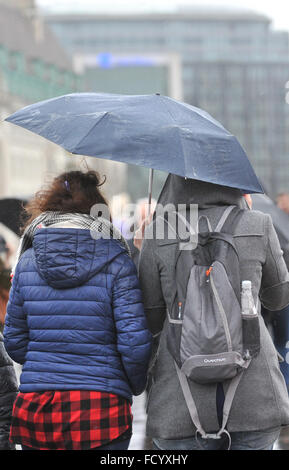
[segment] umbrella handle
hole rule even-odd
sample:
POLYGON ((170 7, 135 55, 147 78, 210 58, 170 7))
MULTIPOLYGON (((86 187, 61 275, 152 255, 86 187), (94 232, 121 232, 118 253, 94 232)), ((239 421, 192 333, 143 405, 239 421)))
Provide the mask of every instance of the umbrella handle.
POLYGON ((149 171, 149 177, 148 194, 148 213, 147 215, 149 216, 151 212, 151 209, 152 193, 153 179, 154 171, 155 170, 151 169, 149 171))

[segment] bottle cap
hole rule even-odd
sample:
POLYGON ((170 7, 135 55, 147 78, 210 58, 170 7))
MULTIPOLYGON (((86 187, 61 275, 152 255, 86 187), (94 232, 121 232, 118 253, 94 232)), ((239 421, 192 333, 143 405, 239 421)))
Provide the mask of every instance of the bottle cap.
POLYGON ((251 281, 245 280, 246 281, 242 281, 242 288, 245 289, 251 289, 252 285, 251 281))

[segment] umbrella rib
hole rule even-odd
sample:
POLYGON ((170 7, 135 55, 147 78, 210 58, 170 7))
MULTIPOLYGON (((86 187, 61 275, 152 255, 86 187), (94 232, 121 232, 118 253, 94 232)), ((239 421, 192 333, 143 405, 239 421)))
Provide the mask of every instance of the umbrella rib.
MULTIPOLYGON (((169 109, 162 99, 162 96, 159 96, 160 99, 163 105, 166 109, 167 111, 174 123, 176 123, 176 121, 174 117, 171 113, 169 109)), ((178 139, 181 145, 183 156, 185 161, 185 156, 183 144, 179 134, 179 127, 178 130, 178 139)), ((184 167, 184 173, 185 171, 186 167, 185 169, 184 167)))
MULTIPOLYGON (((89 130, 80 140, 75 146, 75 148, 78 148, 89 135, 95 128, 109 113, 107 112, 106 111, 97 122, 95 122, 89 130)), ((71 153, 75 153, 78 154, 80 153, 71 151, 71 153)))

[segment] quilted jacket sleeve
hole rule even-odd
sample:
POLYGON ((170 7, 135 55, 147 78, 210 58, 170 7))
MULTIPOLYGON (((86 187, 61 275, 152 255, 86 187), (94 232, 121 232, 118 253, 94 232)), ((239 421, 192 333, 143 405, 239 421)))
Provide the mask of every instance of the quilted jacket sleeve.
POLYGON ((12 413, 13 404, 17 394, 17 382, 15 373, 12 361, 9 358, 4 348, 2 335, 0 332, 0 450, 9 450, 15 447, 9 443, 9 436, 12 413))
POLYGON ((122 359, 122 363, 132 390, 134 395, 139 395, 144 391, 147 379, 147 371, 151 353, 151 335, 147 328, 139 285, 135 266, 131 259, 125 256, 123 264, 114 282, 113 291, 113 309, 117 335, 117 347, 122 359))
POLYGON ((23 301, 20 294, 19 275, 21 268, 21 262, 19 262, 13 280, 10 292, 5 321, 4 334, 4 341, 6 350, 11 358, 16 362, 20 364, 24 364, 26 355, 29 337, 29 333, 27 327, 26 316, 23 310, 23 301))

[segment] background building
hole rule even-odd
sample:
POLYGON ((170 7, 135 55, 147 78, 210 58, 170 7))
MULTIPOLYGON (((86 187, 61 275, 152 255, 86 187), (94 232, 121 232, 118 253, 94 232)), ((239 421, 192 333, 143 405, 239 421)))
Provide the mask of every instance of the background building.
MULTIPOLYGON (((17 109, 32 102, 75 91, 80 87, 80 76, 74 72, 71 60, 54 35, 37 14, 33 1, 9 1, 0 0, 0 116, 1 120, 17 109)), ((26 198, 30 197, 41 184, 46 176, 55 174, 64 169, 66 165, 66 153, 58 147, 21 129, 2 122, 0 134, 0 197, 15 196, 26 198)))
POLYGON ((32 102, 67 93, 79 89, 81 84, 81 79, 73 70, 71 60, 50 30, 32 7, 33 2, 15 2, 22 4, 31 4, 31 8, 23 10, 10 6, 14 2, 9 1, 9 6, 4 5, 2 0, 0 0, 0 67, 2 89, 26 102, 32 102))
MULTIPOLYGON (((81 52, 73 56, 75 68, 84 76, 85 90, 93 92, 136 94, 151 94, 156 92, 182 100, 182 75, 180 58, 178 54, 173 54, 133 53, 103 53, 97 54, 81 52)), ((112 162, 107 162, 108 178, 109 182, 115 169, 122 172, 118 184, 122 184, 121 191, 127 191, 134 201, 145 196, 148 189, 148 179, 149 169, 112 162)), ((159 194, 159 189, 165 179, 165 173, 155 171, 153 188, 155 197, 159 194)), ((98 165, 104 165, 103 161, 98 161, 98 165)))
MULTIPOLYGON (((2 120, 17 109, 34 102, 86 89, 80 72, 76 73, 70 56, 64 49, 49 26, 45 24, 36 7, 34 0, 0 0, 0 119, 2 120)), ((28 199, 46 180, 67 169, 79 169, 96 168, 102 174, 107 174, 106 196, 110 198, 113 193, 123 190, 126 184, 127 174, 125 165, 87 157, 84 163, 83 157, 71 157, 59 147, 18 127, 2 122, 0 136, 0 197, 15 196, 28 199)))
MULTIPOLYGON (((87 85, 95 91, 107 91, 110 85, 102 80, 107 73, 105 60, 117 56, 128 57, 178 55, 181 66, 181 84, 183 99, 187 102, 205 109, 209 112, 234 134, 238 137, 248 154, 267 191, 273 196, 280 191, 289 190, 289 107, 286 101, 286 84, 289 79, 289 48, 288 33, 272 29, 270 19, 263 15, 240 10, 220 9, 189 9, 170 14, 91 15, 50 15, 46 17, 46 22, 52 29, 72 57, 93 57, 95 67, 88 67, 86 75, 87 85)), ((119 91, 131 87, 134 93, 137 78, 129 80, 122 76, 122 71, 112 68, 111 72, 118 81, 119 91)), ((155 88, 152 72, 150 88, 155 88)), ((111 86, 115 92, 116 86, 113 82, 111 86)), ((160 92, 157 88, 150 92, 160 92)))

